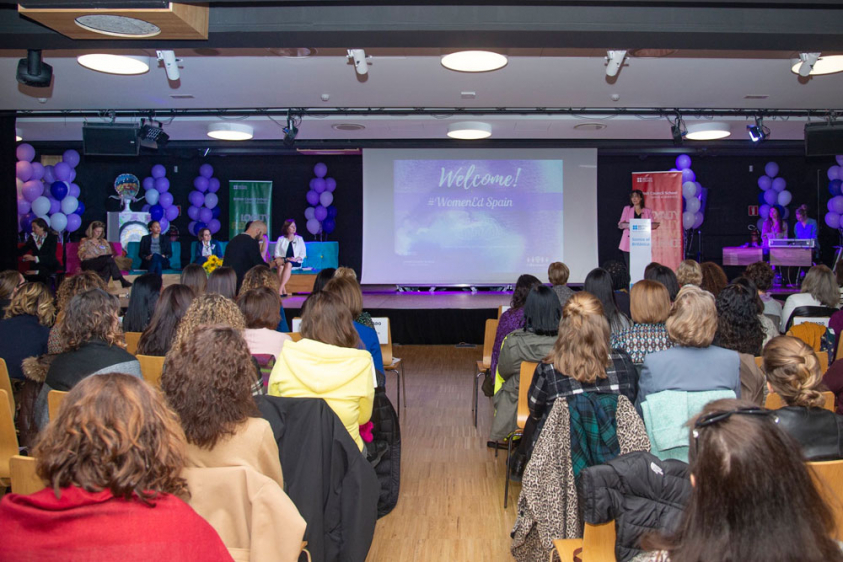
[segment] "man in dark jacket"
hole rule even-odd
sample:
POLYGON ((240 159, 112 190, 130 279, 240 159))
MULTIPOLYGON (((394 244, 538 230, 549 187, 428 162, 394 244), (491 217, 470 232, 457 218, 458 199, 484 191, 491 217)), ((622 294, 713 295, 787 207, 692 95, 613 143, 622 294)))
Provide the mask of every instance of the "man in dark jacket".
POLYGON ((267 225, 262 221, 252 221, 245 232, 234 237, 227 245, 224 256, 223 265, 234 269, 237 277, 237 286, 238 292, 242 283, 243 277, 248 270, 257 265, 266 265, 261 254, 259 241, 267 232, 267 225))

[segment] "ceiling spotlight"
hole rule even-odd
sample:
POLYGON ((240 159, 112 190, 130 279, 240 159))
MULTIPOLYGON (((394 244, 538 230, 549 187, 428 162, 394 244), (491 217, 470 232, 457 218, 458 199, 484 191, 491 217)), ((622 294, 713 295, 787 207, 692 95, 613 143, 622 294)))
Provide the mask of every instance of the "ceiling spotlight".
POLYGON ((508 64, 507 57, 501 54, 489 51, 472 50, 474 51, 462 51, 442 56, 440 61, 443 66, 450 70, 462 72, 472 72, 472 73, 493 71, 502 68, 508 64))
POLYGON ((253 138, 253 128, 248 125, 237 123, 215 123, 209 125, 207 135, 212 138, 220 140, 239 141, 248 140, 253 138))
POLYGON ((843 55, 839 55, 819 56, 819 53, 801 53, 798 59, 794 59, 791 71, 802 76, 813 76, 830 74, 843 72, 843 55), (803 74, 803 68, 810 64, 806 74, 803 74))
POLYGON ((683 144, 684 138, 687 133, 687 130, 680 114, 677 113, 675 120, 671 124, 671 133, 674 145, 679 145, 683 144))
POLYGON ((16 142, 19 142, 23 140, 21 128, 15 128, 16 138, 16 142))
POLYGON ((366 75, 368 71, 368 58, 363 49, 347 49, 347 59, 352 61, 358 75, 366 75))
POLYGON ((770 135, 770 129, 763 125, 763 117, 755 117, 755 125, 747 125, 747 129, 750 140, 754 143, 764 142, 770 135))
POLYGON ((169 139, 169 135, 163 131, 163 127, 162 123, 150 120, 148 125, 143 118, 141 121, 141 127, 139 131, 139 141, 141 146, 155 150, 164 147, 169 139))
POLYGON ((31 49, 27 51, 27 58, 19 60, 17 69, 16 78, 18 82, 28 86, 45 88, 50 86, 52 75, 52 67, 48 64, 44 63, 42 59, 41 50, 31 49))
POLYGON ((606 65, 606 75, 610 77, 616 77, 625 60, 627 52, 626 50, 607 50, 606 65))
POLYGON ((730 136, 731 132, 728 124, 720 122, 701 122, 687 125, 687 130, 685 138, 689 140, 697 140, 701 141, 722 139, 730 136))
POLYGON ((86 54, 77 57, 77 62, 82 66, 92 70, 109 74, 126 75, 138 75, 148 72, 149 68, 149 57, 141 56, 124 55, 102 54, 86 54))
POLYGON ((796 72, 799 76, 806 77, 810 75, 821 54, 817 52, 815 53, 799 53, 799 62, 796 72))
POLYGON ((178 81, 180 78, 178 63, 182 60, 175 57, 174 51, 170 50, 159 50, 155 52, 159 61, 163 62, 167 76, 169 81, 178 81))
POLYGON ((481 122, 459 122, 448 125, 448 129, 447 136, 454 139, 467 140, 473 140, 484 139, 490 137, 492 132, 491 125, 481 122))
POLYGON ((285 145, 290 146, 294 144, 296 138, 299 131, 296 120, 292 115, 291 111, 288 110, 286 126, 282 128, 284 135, 283 141, 285 145))

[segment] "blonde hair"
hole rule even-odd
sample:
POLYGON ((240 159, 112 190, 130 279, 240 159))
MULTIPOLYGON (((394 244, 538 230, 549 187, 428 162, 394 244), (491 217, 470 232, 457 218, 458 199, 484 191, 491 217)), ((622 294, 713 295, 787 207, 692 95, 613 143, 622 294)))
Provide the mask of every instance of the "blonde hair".
POLYGON ((688 258, 680 263, 676 271, 677 280, 680 286, 689 285, 694 285, 699 286, 702 282, 702 269, 700 265, 697 261, 688 258))
POLYGON ((825 400, 822 394, 817 388, 822 383, 822 375, 817 357, 813 349, 801 340, 790 336, 776 336, 763 349, 764 370, 767 378, 776 393, 780 395, 787 405, 819 408, 823 407, 825 400))
POLYGON ((335 277, 324 286, 323 291, 331 292, 337 295, 348 308, 352 315, 354 320, 362 313, 363 303, 362 293, 359 285, 355 279, 347 277, 335 277))
POLYGON ((55 323, 57 326, 63 323, 63 319, 66 314, 67 305, 74 295, 94 289, 102 289, 107 291, 107 285, 99 275, 92 271, 85 271, 73 276, 65 278, 58 288, 56 298, 56 304, 57 314, 55 323))
POLYGON ((37 282, 31 282, 23 285, 14 295, 6 311, 5 318, 11 318, 24 315, 31 315, 36 317, 42 326, 52 326, 55 319, 55 308, 53 304, 53 298, 48 288, 43 283, 37 282))
POLYGON ((0 299, 10 299, 21 282, 21 274, 15 270, 8 270, 0 272, 0 299))
POLYGON ((663 284, 653 280, 642 280, 633 285, 630 296, 630 312, 634 322, 652 324, 664 323, 668 317, 671 307, 669 292, 663 284))
POLYGON ((563 262, 552 262, 548 268, 548 277, 551 284, 555 286, 558 285, 564 285, 567 283, 570 273, 569 269, 563 262))
POLYGON ((276 274, 266 265, 256 265, 245 273, 240 290, 241 295, 250 290, 266 287, 271 289, 277 293, 280 287, 280 280, 276 274))
POLYGON ((714 338, 717 328, 717 315, 714 296, 710 293, 694 285, 686 285, 679 292, 666 322, 666 326, 670 339, 675 343, 681 346, 703 348, 710 346, 714 338))
POLYGON ((823 305, 827 307, 836 308, 840 297, 839 289, 834 275, 828 267, 824 265, 815 265, 809 269, 802 284, 801 293, 808 293, 823 305))
POLYGON ((234 301, 217 293, 206 293, 195 298, 179 324, 171 349, 177 349, 183 341, 192 337, 200 325, 226 325, 242 332, 246 326, 244 316, 234 301))
POLYGON ((103 232, 102 236, 105 237, 105 231, 106 227, 104 223, 100 221, 92 221, 88 227, 85 232, 86 238, 91 239, 95 239, 93 233, 96 228, 102 228, 102 232, 103 232))
POLYGON ((611 365, 609 342, 610 332, 609 325, 604 315, 601 301, 589 293, 581 291, 574 294, 566 303, 560 323, 557 339, 550 354, 542 361, 553 364, 555 370, 582 383, 593 383, 597 378, 606 379, 606 368, 611 365))
POLYGON ((352 268, 343 266, 336 269, 333 278, 347 278, 352 279, 356 281, 357 277, 356 272, 352 268))

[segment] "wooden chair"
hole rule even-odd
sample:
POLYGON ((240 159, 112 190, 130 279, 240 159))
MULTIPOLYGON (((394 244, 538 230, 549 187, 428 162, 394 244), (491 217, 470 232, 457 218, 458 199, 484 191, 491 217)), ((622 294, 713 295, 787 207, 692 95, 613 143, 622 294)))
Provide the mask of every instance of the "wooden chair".
POLYGON ((137 354, 138 345, 142 332, 125 332, 124 334, 127 347, 125 348, 130 354, 135 355, 137 354))
POLYGON ((496 319, 487 319, 485 325, 483 352, 483 357, 481 361, 477 361, 474 387, 473 406, 472 410, 474 417, 474 426, 477 427, 477 421, 479 405, 479 380, 491 369, 491 357, 496 333, 499 321, 496 319))
POLYGON ((50 420, 56 419, 60 408, 68 392, 64 391, 51 390, 48 394, 48 415, 50 420))
MULTIPOLYGON (((388 317, 371 318, 379 339, 384 368, 384 375, 388 372, 394 372, 396 376, 397 386, 397 415, 400 417, 402 395, 402 382, 405 383, 404 376, 404 366, 401 359, 393 356, 393 348, 390 323, 388 317)), ((406 403, 406 385, 404 383, 403 395, 404 402, 406 403)))
MULTIPOLYGON (((767 396, 765 404, 765 408, 773 410, 782 408, 786 406, 780 395, 774 392, 770 392, 767 396)), ((830 390, 822 393, 825 401, 823 408, 831 411, 835 411, 835 396, 830 390)))
POLYGON ((15 402, 7 367, 5 360, 0 357, 0 389, 5 390, 7 394, 9 405, 13 419, 15 414, 15 402))
POLYGON ((154 356, 136 355, 137 358, 140 364, 142 374, 145 381, 154 386, 159 386, 165 358, 163 357, 154 356))
POLYGON ((836 524, 836 533, 833 538, 837 540, 843 540, 843 460, 836 460, 832 461, 819 461, 806 463, 811 470, 811 474, 820 496, 824 498, 832 511, 836 524))
MULTIPOLYGON (((11 474, 9 462, 12 457, 19 454, 19 444, 11 411, 5 407, 0 407, 0 486, 9 486, 11 474)), ((0 403, 6 403, 8 398, 5 390, 0 389, 0 403)))
POLYGON ((297 342, 301 340, 302 336, 300 332, 290 332, 289 334, 292 340, 293 341, 297 342))
POLYGON ((11 457, 9 464, 11 476, 10 476, 12 491, 16 494, 28 495, 40 491, 46 487, 44 483, 36 472, 36 459, 32 457, 27 457, 16 455, 11 457))
POLYGON ((512 451, 512 443, 515 436, 521 436, 527 420, 529 416, 528 393, 535 371, 537 367, 537 363, 525 361, 521 363, 519 386, 517 416, 516 423, 517 427, 508 435, 507 440, 508 445, 507 449, 506 474, 504 498, 504 509, 506 509, 508 504, 508 491, 509 487, 512 451))
POLYGON ((581 562, 616 562, 615 551, 616 538, 615 521, 610 521, 604 524, 598 525, 585 524, 582 539, 559 539, 553 541, 553 550, 550 555, 550 561, 554 561, 554 553, 558 554, 559 559, 563 562, 573 562, 575 554, 581 562))
POLYGON ((504 312, 511 308, 511 306, 507 305, 502 305, 498 307, 498 318, 499 320, 503 313, 504 312))

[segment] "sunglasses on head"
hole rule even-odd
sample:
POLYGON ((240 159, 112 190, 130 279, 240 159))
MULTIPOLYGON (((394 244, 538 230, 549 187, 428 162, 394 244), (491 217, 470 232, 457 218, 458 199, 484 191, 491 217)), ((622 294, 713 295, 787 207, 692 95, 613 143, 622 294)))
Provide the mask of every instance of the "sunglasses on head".
POLYGON ((700 429, 719 423, 729 418, 733 415, 756 416, 761 416, 770 417, 775 424, 779 423, 779 419, 773 411, 758 407, 752 407, 750 408, 739 408, 732 410, 712 412, 698 418, 694 425, 692 434, 696 442, 698 438, 700 429))

